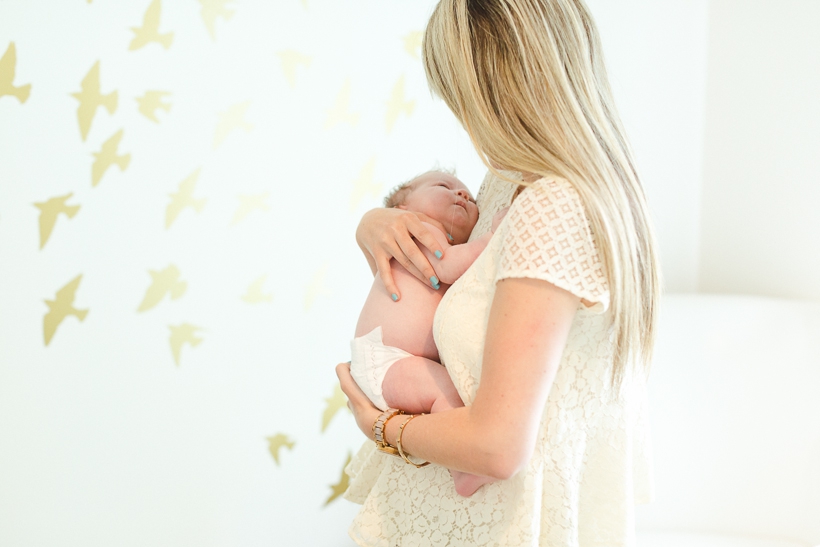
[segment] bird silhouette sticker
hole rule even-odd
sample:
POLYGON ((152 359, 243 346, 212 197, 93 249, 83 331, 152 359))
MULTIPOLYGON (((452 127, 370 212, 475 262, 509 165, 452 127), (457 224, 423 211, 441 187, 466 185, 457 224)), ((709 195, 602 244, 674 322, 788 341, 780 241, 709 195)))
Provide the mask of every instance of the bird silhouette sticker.
POLYGON ((204 339, 195 335, 197 332, 204 329, 187 323, 184 323, 176 326, 168 325, 171 332, 169 340, 175 363, 178 367, 180 364, 182 347, 186 344, 193 348, 199 345, 204 339))
POLYGON ((163 110, 168 113, 171 108, 171 103, 167 102, 163 102, 163 98, 170 96, 170 92, 150 90, 145 92, 144 96, 136 98, 138 105, 138 111, 150 120, 156 123, 160 122, 156 115, 157 110, 163 110))
POLYGON ((412 115, 415 105, 415 101, 405 101, 405 80, 403 74, 394 86, 391 95, 391 97, 387 104, 386 128, 389 133, 392 130, 400 114, 404 113, 408 116, 412 115))
POLYGON ((343 85, 335 100, 333 106, 329 109, 325 124, 325 129, 330 129, 341 123, 347 123, 355 127, 359 119, 359 114, 350 111, 351 80, 348 78, 343 85))
POLYGON ((235 225, 246 218, 251 213, 255 211, 270 211, 270 205, 266 202, 269 197, 269 193, 267 193, 256 195, 239 195, 240 204, 233 217, 231 225, 235 225))
POLYGON ((254 126, 245 120, 246 113, 251 103, 249 100, 232 106, 227 110, 219 114, 219 120, 216 128, 213 145, 214 150, 221 145, 230 133, 236 130, 241 129, 246 132, 250 132, 254 126))
POLYGON ((420 59, 420 50, 423 38, 423 33, 419 31, 411 32, 402 37, 404 48, 407 53, 416 59, 420 59))
POLYGON ((159 30, 161 10, 161 0, 152 0, 144 15, 142 27, 130 27, 135 36, 134 36, 129 46, 129 50, 133 51, 141 48, 152 42, 160 43, 167 50, 172 44, 174 32, 169 32, 164 34, 160 34, 159 30))
POLYGON ((216 22, 217 18, 221 18, 226 21, 230 20, 236 11, 229 9, 228 5, 233 3, 233 0, 198 0, 201 5, 201 16, 212 39, 216 41, 216 22))
POLYGON ((339 482, 330 486, 331 490, 331 494, 325 502, 324 505, 325 507, 342 495, 349 488, 349 476, 346 474, 345 469, 352 459, 352 454, 348 453, 347 459, 343 465, 341 470, 339 482))
POLYGON ((312 61, 312 58, 299 52, 292 50, 287 50, 276 53, 280 59, 284 75, 292 88, 296 87, 296 80, 297 68, 300 64, 305 67, 309 67, 312 61))
POLYGON ((282 433, 278 433, 265 439, 268 441, 268 449, 273 459, 278 467, 280 464, 280 453, 282 448, 286 448, 291 451, 295 446, 295 442, 286 435, 282 433))
POLYGON ((81 310, 74 307, 75 296, 83 275, 80 274, 56 292, 56 296, 54 300, 44 300, 48 307, 48 311, 45 315, 43 321, 44 344, 48 346, 55 334, 57 329, 66 317, 71 316, 75 316, 81 322, 85 319, 89 310, 87 309, 81 310))
POLYGON ((85 142, 97 110, 101 106, 105 107, 109 114, 113 114, 117 110, 118 95, 116 90, 104 95, 100 91, 101 86, 100 81, 100 62, 97 61, 82 80, 80 92, 70 94, 80 102, 77 110, 77 114, 82 140, 85 142))
POLYGON ((348 409, 347 404, 348 400, 342 391, 339 385, 335 383, 332 395, 324 400, 326 404, 322 417, 321 433, 325 431, 333 418, 341 409, 348 409))
POLYGON ((65 195, 52 198, 44 202, 37 202, 33 205, 40 210, 39 222, 40 242, 40 250, 44 247, 51 235, 59 215, 63 214, 70 219, 74 217, 80 209, 80 205, 67 205, 66 202, 73 196, 73 192, 65 195))
POLYGON ((31 84, 27 84, 20 86, 13 85, 16 73, 16 65, 17 61, 16 52, 16 47, 14 42, 10 42, 8 47, 0 60, 0 97, 7 96, 11 96, 16 97, 21 104, 26 102, 29 97, 31 88, 31 84))
POLYGON ((153 308, 159 304, 167 294, 174 300, 180 298, 185 292, 187 288, 187 282, 180 280, 181 273, 175 265, 172 264, 160 271, 148 270, 151 277, 151 284, 146 291, 143 299, 138 308, 138 312, 146 311, 153 308))
POLYGON ((312 307, 318 297, 330 295, 330 291, 326 288, 325 282, 328 269, 328 263, 319 268, 312 278, 306 289, 304 304, 305 311, 309 311, 312 307))
POLYGON ((265 293, 263 287, 267 277, 267 275, 263 275, 251 283, 246 292, 241 298, 245 302, 251 304, 267 302, 272 302, 273 298, 272 293, 265 293))
POLYGON ((166 229, 169 229, 182 211, 186 208, 193 208, 197 213, 202 211, 207 201, 207 198, 201 198, 197 199, 193 197, 197 182, 200 173, 200 169, 196 169, 186 178, 180 182, 177 192, 169 194, 171 201, 166 207, 165 224, 166 229))
POLYGON ((92 165, 92 186, 97 186, 104 174, 112 165, 117 165, 122 172, 128 167, 131 158, 131 154, 118 154, 119 145, 123 136, 123 130, 121 129, 106 141, 103 143, 100 151, 93 154, 95 159, 92 165))
POLYGON ((367 195, 377 198, 379 198, 382 192, 383 184, 374 182, 374 175, 376 158, 372 157, 362 169, 358 177, 353 182, 353 188, 351 194, 351 199, 350 203, 352 212, 355 212, 362 201, 367 195))

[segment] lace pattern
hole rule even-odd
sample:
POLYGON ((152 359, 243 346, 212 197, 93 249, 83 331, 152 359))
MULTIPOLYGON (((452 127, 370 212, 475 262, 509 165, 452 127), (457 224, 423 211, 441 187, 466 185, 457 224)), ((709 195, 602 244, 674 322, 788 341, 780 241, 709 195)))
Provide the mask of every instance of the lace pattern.
MULTIPOLYGON (((472 402, 480 379, 486 326, 497 278, 521 276, 548 280, 591 302, 592 307, 581 306, 574 320, 556 377, 543 413, 536 449, 527 467, 510 479, 485 485, 469 499, 457 496, 448 470, 434 464, 418 470, 375 450, 368 440, 348 467, 350 487, 344 497, 364 505, 350 528, 350 536, 360 545, 378 547, 439 546, 543 547, 633 544, 633 504, 648 501, 651 488, 645 382, 640 378, 627 378, 626 388, 619 393, 610 388, 613 348, 608 329, 608 290, 578 196, 567 181, 543 179, 521 193, 484 252, 468 271, 450 288, 438 307, 433 331, 441 358, 466 405, 472 402), (536 246, 521 242, 526 233, 536 246)), ((480 224, 476 227, 486 231, 495 212, 509 205, 517 186, 488 176, 479 192, 480 224)))

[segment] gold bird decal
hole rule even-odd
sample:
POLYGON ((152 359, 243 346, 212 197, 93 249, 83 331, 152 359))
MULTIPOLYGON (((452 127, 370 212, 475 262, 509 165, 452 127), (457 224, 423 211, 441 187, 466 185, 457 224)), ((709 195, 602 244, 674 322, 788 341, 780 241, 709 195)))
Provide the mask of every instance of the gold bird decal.
POLYGON ((74 193, 69 194, 52 198, 44 202, 35 202, 34 206, 40 210, 39 222, 40 240, 40 249, 42 249, 47 242, 53 230, 59 215, 64 214, 70 219, 74 217, 80 209, 80 205, 67 205, 66 201, 72 197, 74 193))
POLYGON ((160 271, 148 270, 152 280, 151 284, 147 289, 143 299, 138 308, 138 312, 146 311, 158 305, 168 293, 172 300, 180 298, 185 292, 187 288, 187 282, 180 280, 180 270, 172 264, 160 271))
POLYGON ((193 195, 197 182, 200 171, 200 169, 195 169, 187 178, 180 182, 177 192, 169 194, 171 201, 166 207, 165 228, 169 228, 185 208, 189 207, 193 208, 196 212, 201 212, 207 202, 207 198, 194 199, 193 195))
POLYGON ((240 128, 246 132, 251 131, 255 127, 244 119, 246 112, 250 105, 251 101, 246 101, 232 106, 227 110, 219 114, 219 119, 215 133, 213 147, 215 150, 225 140, 229 133, 240 128))
POLYGON ((307 287, 304 303, 305 311, 309 311, 319 296, 327 296, 331 294, 325 285, 325 281, 329 265, 325 264, 315 273, 311 281, 307 287))
POLYGON ((322 416, 322 423, 321 432, 324 432, 333 418, 338 412, 338 411, 346 408, 349 410, 347 406, 348 399, 344 394, 338 384, 335 384, 333 392, 330 397, 324 399, 326 406, 322 416))
POLYGON ((175 326, 168 325, 171 332, 170 339, 171 348, 176 365, 179 367, 182 347, 185 343, 189 344, 192 348, 198 346, 204 339, 196 336, 196 332, 204 329, 187 323, 186 323, 175 326))
POLYGON ((263 194, 246 196, 242 195, 238 196, 240 204, 232 220, 231 225, 235 225, 248 216, 252 212, 256 210, 265 211, 270 211, 270 205, 266 203, 270 193, 265 193, 263 194))
POLYGON ((161 109, 167 112, 171 110, 171 103, 167 102, 163 102, 163 98, 171 95, 170 92, 148 90, 143 97, 136 98, 138 105, 138 111, 147 118, 157 123, 160 121, 156 115, 156 111, 161 109))
POLYGON ((415 32, 411 32, 403 37, 402 38, 405 51, 414 58, 420 58, 419 51, 421 47, 423 38, 423 32, 417 31, 415 32))
POLYGON ((8 47, 0 61, 0 97, 5 96, 15 96, 21 104, 26 102, 30 94, 31 84, 19 86, 14 86, 13 82, 15 78, 16 70, 16 47, 14 42, 10 42, 8 47))
POLYGON ((198 0, 202 7, 201 11, 201 15, 211 37, 215 42, 216 38, 215 29, 216 31, 216 19, 220 17, 227 21, 236 13, 228 8, 228 4, 232 4, 233 0, 198 0))
POLYGON ((132 31, 135 35, 129 46, 129 51, 137 50, 152 42, 156 42, 160 44, 167 50, 170 46, 173 40, 173 32, 169 32, 165 34, 160 34, 159 29, 161 10, 161 0, 153 0, 147 9, 144 15, 142 27, 131 27, 132 31))
POLYGON ((391 97, 387 104, 387 112, 386 121, 387 131, 390 132, 395 124, 400 114, 403 112, 408 116, 412 115, 415 105, 415 101, 405 101, 405 84, 404 75, 402 75, 395 85, 392 91, 391 97))
POLYGON ((242 300, 250 304, 265 302, 271 302, 274 296, 270 293, 263 293, 263 286, 267 278, 266 274, 262 276, 253 281, 247 290, 246 294, 242 296, 242 300))
POLYGON ((281 433, 277 434, 266 438, 268 442, 268 449, 276 464, 280 466, 280 451, 283 447, 292 450, 296 443, 286 435, 281 433))
POLYGON ((75 295, 82 278, 82 273, 56 292, 56 296, 54 300, 44 300, 50 310, 45 315, 43 321, 44 343, 48 346, 54 335, 58 327, 67 316, 72 315, 76 317, 81 321, 84 320, 89 310, 80 310, 74 307, 75 295))
POLYGON ((338 483, 330 485, 331 490, 331 494, 325 502, 324 506, 328 505, 344 493, 349 488, 349 476, 346 474, 345 469, 352 459, 352 455, 349 451, 346 461, 342 467, 341 475, 338 483))
POLYGON ((337 96, 333 106, 329 111, 325 124, 325 129, 329 129, 340 123, 348 123, 352 126, 357 125, 359 118, 359 114, 350 112, 350 103, 351 83, 349 78, 348 78, 337 96))
POLYGON ((118 101, 118 95, 116 90, 106 95, 102 95, 100 89, 100 63, 98 60, 92 67, 81 82, 81 92, 70 94, 81 103, 78 107, 77 114, 82 140, 85 141, 97 110, 100 106, 104 106, 108 110, 109 114, 113 114, 116 110, 118 101))
POLYGON ((296 84, 296 73, 298 65, 309 67, 312 61, 312 58, 296 51, 290 50, 277 52, 282 64, 282 70, 292 89, 296 84))
POLYGON ((382 184, 374 182, 374 175, 376 158, 374 156, 362 169, 357 179, 353 181, 353 189, 351 195, 351 211, 354 213, 366 195, 370 195, 375 198, 379 198, 382 192, 382 184))
POLYGON ((99 182, 104 174, 111 166, 115 164, 123 171, 128 167, 131 158, 131 154, 118 155, 118 148, 123 135, 123 130, 121 129, 106 141, 102 145, 100 152, 93 153, 95 159, 92 165, 92 186, 96 186, 99 182))

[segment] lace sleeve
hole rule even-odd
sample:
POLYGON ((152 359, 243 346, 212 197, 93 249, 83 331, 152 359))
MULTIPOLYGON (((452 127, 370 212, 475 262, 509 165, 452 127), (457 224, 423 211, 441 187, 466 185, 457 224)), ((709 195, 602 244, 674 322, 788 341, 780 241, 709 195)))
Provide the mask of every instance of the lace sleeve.
POLYGON ((541 179, 523 191, 513 203, 507 215, 498 230, 502 239, 496 281, 506 278, 532 278, 547 281, 583 299, 587 308, 596 313, 603 313, 609 306, 609 291, 602 264, 579 195, 567 180, 559 179, 541 179))

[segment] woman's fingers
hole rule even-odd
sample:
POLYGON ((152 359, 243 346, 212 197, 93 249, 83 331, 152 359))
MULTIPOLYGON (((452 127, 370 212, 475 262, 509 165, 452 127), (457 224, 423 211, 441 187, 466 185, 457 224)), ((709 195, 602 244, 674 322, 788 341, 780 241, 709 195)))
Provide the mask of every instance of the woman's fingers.
POLYGON ((388 292, 394 301, 398 301, 401 297, 401 295, 396 284, 395 283, 390 265, 391 256, 387 254, 383 254, 379 253, 375 259, 378 274, 381 278, 388 292))
POLYGON ((372 403, 357 385, 350 372, 350 363, 341 363, 336 366, 336 373, 342 390, 348 399, 348 406, 353 414, 359 428, 368 436, 371 432, 373 423, 380 412, 372 403))

